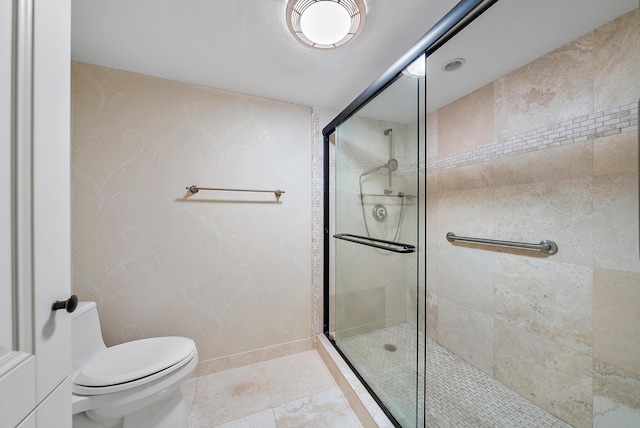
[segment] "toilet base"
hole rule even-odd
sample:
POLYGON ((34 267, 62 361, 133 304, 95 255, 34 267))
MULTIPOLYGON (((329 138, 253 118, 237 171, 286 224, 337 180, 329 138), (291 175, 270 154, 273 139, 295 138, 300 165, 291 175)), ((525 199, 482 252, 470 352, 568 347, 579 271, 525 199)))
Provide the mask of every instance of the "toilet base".
POLYGON ((86 412, 73 415, 73 419, 72 424, 73 428, 188 428, 187 416, 185 403, 182 395, 180 389, 176 389, 173 393, 162 399, 136 412, 114 420, 98 422, 91 419, 86 412))

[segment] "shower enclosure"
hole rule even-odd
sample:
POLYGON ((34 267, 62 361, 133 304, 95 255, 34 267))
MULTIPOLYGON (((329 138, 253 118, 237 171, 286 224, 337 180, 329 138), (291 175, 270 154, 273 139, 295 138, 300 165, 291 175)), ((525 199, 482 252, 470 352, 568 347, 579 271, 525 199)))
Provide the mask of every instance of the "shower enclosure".
POLYGON ((640 426, 640 258, 638 244, 638 100, 640 92, 640 18, 637 0, 583 1, 463 0, 322 131, 325 138, 325 333, 397 427, 429 426, 592 427, 640 426))
POLYGON ((421 227, 419 221, 418 139, 420 124, 416 119, 419 115, 416 102, 423 80, 408 78, 397 81, 354 116, 338 127, 335 164, 335 202, 340 214, 335 216, 334 243, 335 247, 335 297, 333 334, 341 352, 355 365, 358 372, 385 403, 399 421, 414 419, 416 398, 418 390, 415 375, 419 369, 416 355, 418 268, 420 255, 418 238, 421 227), (383 109, 390 102, 397 106, 396 114, 391 116, 383 109))

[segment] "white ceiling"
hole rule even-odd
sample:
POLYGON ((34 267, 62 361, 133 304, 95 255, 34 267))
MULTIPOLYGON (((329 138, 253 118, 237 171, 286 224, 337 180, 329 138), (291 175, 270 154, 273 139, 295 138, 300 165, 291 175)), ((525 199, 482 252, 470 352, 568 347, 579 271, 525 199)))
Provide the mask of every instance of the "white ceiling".
MULTIPOLYGON (((449 10, 456 4, 457 0, 365 0, 367 8, 365 27, 356 41, 335 50, 317 50, 302 45, 289 34, 285 18, 286 0, 72 0, 72 59, 78 61, 307 106, 325 107, 342 110, 388 68, 449 10)), ((449 102, 638 6, 638 0, 502 0, 430 58, 429 81, 433 98, 430 109, 449 102), (468 61, 463 68, 447 76, 439 72, 440 63, 455 57, 464 57, 468 61)))

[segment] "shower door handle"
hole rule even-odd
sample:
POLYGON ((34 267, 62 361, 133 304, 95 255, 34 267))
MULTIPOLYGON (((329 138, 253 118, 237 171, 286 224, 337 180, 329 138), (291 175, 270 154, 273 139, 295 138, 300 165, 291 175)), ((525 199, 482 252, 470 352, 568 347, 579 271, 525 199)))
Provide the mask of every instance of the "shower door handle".
POLYGON ((407 254, 408 253, 413 253, 416 251, 415 246, 408 244, 368 237, 357 235, 340 233, 333 236, 334 238, 351 242, 376 248, 388 251, 407 254))

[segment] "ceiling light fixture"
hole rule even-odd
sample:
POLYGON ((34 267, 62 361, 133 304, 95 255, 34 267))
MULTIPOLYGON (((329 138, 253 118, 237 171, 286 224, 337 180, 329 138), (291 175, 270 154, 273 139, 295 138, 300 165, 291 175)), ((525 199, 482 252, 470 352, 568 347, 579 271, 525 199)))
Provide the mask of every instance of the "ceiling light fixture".
POLYGON ((458 69, 464 65, 466 61, 465 59, 461 58, 455 58, 448 61, 442 66, 442 70, 448 72, 454 71, 458 69))
POLYGON ((366 14, 363 0, 288 0, 286 15, 288 28, 298 41, 310 47, 321 49, 328 49, 342 46, 354 40, 362 30, 366 14))
POLYGON ((426 67, 425 54, 423 54, 415 60, 406 67, 402 72, 406 76, 414 78, 421 78, 425 77, 426 73, 426 67))

